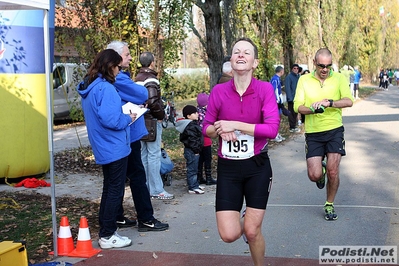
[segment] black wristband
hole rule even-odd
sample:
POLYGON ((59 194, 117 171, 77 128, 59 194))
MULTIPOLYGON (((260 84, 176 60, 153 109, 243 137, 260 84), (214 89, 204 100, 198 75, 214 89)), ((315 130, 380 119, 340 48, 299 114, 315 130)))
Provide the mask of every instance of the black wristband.
POLYGON ((318 109, 315 109, 314 113, 323 113, 325 109, 324 106, 321 105, 318 109))
POLYGON ((329 107, 332 107, 333 105, 333 100, 331 99, 327 100, 330 102, 329 107))

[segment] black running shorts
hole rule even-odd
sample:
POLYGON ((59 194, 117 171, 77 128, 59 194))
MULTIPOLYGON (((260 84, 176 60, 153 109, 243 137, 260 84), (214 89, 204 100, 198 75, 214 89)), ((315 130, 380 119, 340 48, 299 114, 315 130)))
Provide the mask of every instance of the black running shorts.
POLYGON ((306 159, 309 158, 319 156, 324 157, 325 154, 330 153, 338 153, 345 157, 346 153, 345 148, 344 132, 344 128, 342 125, 341 127, 331 130, 323 132, 313 133, 305 133, 305 147, 306 159))
POLYGON ((259 209, 266 209, 266 207, 272 183, 272 171, 269 158, 266 153, 262 155, 258 155, 248 159, 242 160, 233 160, 218 158, 217 177, 216 204, 216 211, 233 210, 240 212, 242 208, 244 197, 245 197, 246 206, 259 209))

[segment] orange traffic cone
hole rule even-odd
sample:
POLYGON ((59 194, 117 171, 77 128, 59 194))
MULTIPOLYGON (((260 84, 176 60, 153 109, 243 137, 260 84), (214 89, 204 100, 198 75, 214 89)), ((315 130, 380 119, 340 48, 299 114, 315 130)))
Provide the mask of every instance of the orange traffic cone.
MULTIPOLYGON (((60 227, 59 232, 57 238, 57 243, 58 255, 66 256, 71 252, 73 251, 74 247, 74 245, 69 223, 67 216, 63 216, 62 218, 61 216, 60 227)), ((49 254, 54 254, 54 252, 50 252, 49 254)))
POLYGON ((82 216, 80 220, 80 225, 78 234, 78 238, 77 242, 76 247, 73 251, 68 254, 68 256, 73 257, 89 258, 101 252, 101 249, 95 249, 93 248, 89 230, 88 225, 87 218, 83 216, 82 216))

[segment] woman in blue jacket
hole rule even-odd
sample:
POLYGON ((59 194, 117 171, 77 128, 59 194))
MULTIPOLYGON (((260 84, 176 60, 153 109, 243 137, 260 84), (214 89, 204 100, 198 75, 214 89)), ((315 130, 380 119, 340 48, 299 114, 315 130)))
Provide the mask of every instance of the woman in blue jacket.
POLYGON ((103 189, 100 206, 99 217, 100 230, 99 235, 99 244, 102 249, 127 247, 133 242, 127 237, 118 236, 116 221, 117 211, 123 196, 125 183, 128 157, 130 151, 130 125, 135 119, 135 114, 124 114, 122 111, 122 102, 120 97, 113 84, 118 73, 122 59, 118 53, 111 49, 105 49, 97 55, 86 76, 83 82, 79 84, 77 89, 82 99, 82 107, 84 114, 89 140, 92 147, 96 163, 102 165, 104 178, 103 183, 103 189))

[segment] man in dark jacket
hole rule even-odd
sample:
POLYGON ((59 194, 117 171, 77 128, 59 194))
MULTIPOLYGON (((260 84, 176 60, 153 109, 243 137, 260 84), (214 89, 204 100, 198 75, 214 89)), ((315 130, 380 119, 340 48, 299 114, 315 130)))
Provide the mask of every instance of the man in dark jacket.
POLYGON ((290 112, 289 116, 288 114, 289 126, 290 127, 289 131, 293 133, 296 132, 300 132, 300 129, 296 126, 297 124, 297 118, 298 114, 295 112, 293 107, 294 105, 294 99, 296 91, 297 84, 300 76, 298 72, 299 72, 299 65, 297 64, 293 64, 291 68, 291 72, 289 73, 285 79, 285 88, 288 105, 288 109, 290 112))
POLYGON ((142 66, 139 71, 135 79, 136 83, 145 86, 148 91, 148 99, 146 103, 149 110, 145 115, 145 120, 150 120, 157 119, 156 133, 156 137, 155 141, 142 141, 142 145, 141 156, 144 166, 147 178, 147 184, 150 194, 153 199, 159 199, 166 200, 173 199, 174 195, 164 191, 162 178, 160 173, 161 161, 161 151, 162 129, 162 121, 165 115, 165 114, 161 97, 161 90, 159 81, 157 78, 157 72, 154 70, 155 66, 155 62, 153 54, 149 52, 144 52, 139 56, 139 61, 142 66))

